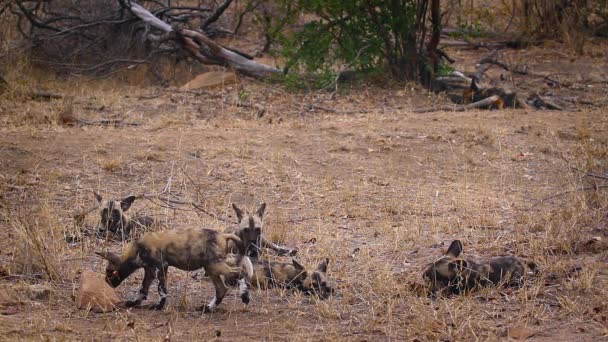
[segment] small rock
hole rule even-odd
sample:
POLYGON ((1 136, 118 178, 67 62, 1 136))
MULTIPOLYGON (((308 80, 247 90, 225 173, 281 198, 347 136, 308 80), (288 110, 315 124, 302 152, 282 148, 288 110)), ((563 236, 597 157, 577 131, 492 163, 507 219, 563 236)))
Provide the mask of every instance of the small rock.
POLYGON ((79 288, 76 300, 78 308, 83 309, 90 309, 95 312, 106 312, 114 310, 120 301, 113 288, 110 287, 104 280, 103 275, 90 271, 84 271, 81 275, 79 288))
POLYGON ((48 286, 40 284, 33 284, 35 285, 30 285, 27 290, 28 293, 31 300, 40 301, 46 300, 48 299, 51 292, 51 290, 48 286))

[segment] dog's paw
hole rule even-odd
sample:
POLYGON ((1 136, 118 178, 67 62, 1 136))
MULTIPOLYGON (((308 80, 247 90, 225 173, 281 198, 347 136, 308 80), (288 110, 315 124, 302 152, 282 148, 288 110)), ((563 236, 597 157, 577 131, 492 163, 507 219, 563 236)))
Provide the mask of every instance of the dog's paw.
POLYGON ((155 311, 159 311, 163 310, 164 306, 163 304, 155 304, 151 306, 150 305, 150 310, 155 311))
POLYGON ((203 305, 199 307, 195 310, 199 311, 203 313, 210 313, 214 311, 207 305, 203 305))
POLYGON ((241 301, 245 304, 249 304, 250 302, 250 296, 248 292, 241 294, 241 301))
POLYGON ((141 302, 141 300, 134 300, 132 301, 128 301, 125 303, 126 307, 131 308, 136 306, 140 304, 141 302))

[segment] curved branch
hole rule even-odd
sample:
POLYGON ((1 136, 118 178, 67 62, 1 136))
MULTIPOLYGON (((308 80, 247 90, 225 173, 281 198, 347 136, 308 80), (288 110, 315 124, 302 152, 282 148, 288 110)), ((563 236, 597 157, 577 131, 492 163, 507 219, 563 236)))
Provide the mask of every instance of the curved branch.
POLYGON ((209 16, 201 26, 200 29, 204 31, 207 27, 218 20, 219 18, 229 6, 232 2, 234 0, 225 0, 221 5, 217 7, 213 13, 209 16))

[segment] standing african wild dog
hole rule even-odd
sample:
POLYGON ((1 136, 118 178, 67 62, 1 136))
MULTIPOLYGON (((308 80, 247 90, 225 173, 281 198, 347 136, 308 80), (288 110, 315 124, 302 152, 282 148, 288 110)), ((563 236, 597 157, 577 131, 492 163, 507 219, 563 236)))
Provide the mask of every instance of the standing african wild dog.
POLYGON ((143 232, 150 229, 155 223, 154 219, 147 216, 141 216, 131 217, 125 214, 125 213, 132 205, 136 198, 135 196, 129 196, 121 200, 103 200, 102 196, 97 193, 94 193, 99 206, 99 210, 100 220, 98 224, 98 236, 102 237, 109 233, 113 234, 124 241, 135 237, 139 235, 143 232))
MULTIPOLYGON (((235 204, 233 204, 233 208, 237 216, 239 226, 226 229, 225 233, 232 233, 238 236, 247 247, 247 256, 254 258, 258 258, 261 250, 264 247, 272 249, 280 255, 288 254, 292 256, 297 253, 297 249, 289 249, 278 245, 266 239, 262 234, 263 218, 266 206, 266 203, 262 203, 254 215, 252 215, 247 211, 240 208, 235 204)), ((235 248, 232 245, 231 248, 234 252, 235 248)))
POLYGON ((121 256, 110 252, 96 253, 108 261, 106 272, 106 280, 113 288, 117 286, 139 268, 144 268, 145 274, 137 300, 126 302, 127 307, 137 306, 147 298, 149 288, 154 279, 159 278, 158 289, 161 298, 160 302, 151 308, 155 310, 161 310, 164 306, 168 296, 166 284, 167 271, 169 266, 188 271, 204 268, 206 274, 210 277, 215 288, 215 296, 209 304, 201 306, 199 310, 209 312, 222 302, 227 290, 224 279, 238 279, 241 300, 245 303, 249 303, 249 296, 247 284, 243 278, 250 279, 253 275, 253 270, 250 259, 244 255, 246 247, 235 234, 225 234, 209 229, 184 229, 182 230, 169 230, 145 233, 139 240, 130 243, 123 251, 121 256), (226 251, 229 240, 239 247, 239 255, 231 255, 232 266, 226 263, 226 251))
MULTIPOLYGON (((252 286, 264 290, 275 287, 281 287, 299 290, 306 294, 314 294, 318 296, 322 299, 327 299, 335 292, 329 283, 327 275, 327 270, 329 262, 327 257, 314 271, 310 271, 293 259, 291 263, 274 262, 263 260, 252 259, 253 269, 253 276, 249 280, 252 286)), ((228 257, 227 264, 236 265, 237 261, 234 257, 228 257)), ((232 279, 229 283, 233 284, 232 279)))
POLYGON ((494 285, 519 286, 522 282, 528 273, 535 273, 539 270, 534 262, 522 260, 512 256, 500 256, 492 258, 487 261, 478 262, 470 259, 463 259, 459 257, 463 250, 462 243, 458 240, 454 240, 444 255, 435 262, 430 264, 423 274, 424 279, 430 286, 432 293, 447 291, 450 294, 458 294, 476 289, 480 287, 494 285))

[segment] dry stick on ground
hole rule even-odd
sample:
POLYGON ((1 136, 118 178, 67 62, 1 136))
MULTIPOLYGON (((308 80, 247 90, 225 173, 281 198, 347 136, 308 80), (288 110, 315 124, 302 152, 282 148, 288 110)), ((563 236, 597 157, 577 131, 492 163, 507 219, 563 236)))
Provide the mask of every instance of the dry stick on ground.
POLYGON ((370 111, 361 109, 362 110, 341 110, 313 104, 308 104, 305 109, 312 110, 316 109, 334 113, 341 114, 346 114, 363 113, 367 113, 370 111))
MULTIPOLYGON (((41 98, 46 100, 55 99, 59 99, 64 98, 62 94, 53 93, 44 91, 36 90, 27 91, 13 90, 14 94, 21 96, 29 97, 33 99, 39 99, 41 98)), ((6 90, 11 90, 11 85, 4 79, 2 75, 0 75, 0 88, 4 88, 6 90)))
POLYGON ((498 103, 500 99, 499 95, 494 95, 480 101, 466 105, 450 106, 431 107, 429 108, 414 109, 412 113, 427 113, 441 111, 451 111, 460 112, 472 109, 484 108, 489 107, 498 103))
POLYGON ((553 199, 559 197, 575 192, 582 191, 597 190, 605 188, 608 188, 608 184, 604 184, 606 185, 600 185, 587 187, 564 191, 550 196, 543 199, 526 209, 523 211, 528 211, 544 203, 545 202, 553 199))
POLYGON ((80 119, 76 117, 71 113, 65 111, 60 114, 59 120, 62 124, 70 126, 112 126, 116 127, 129 126, 139 126, 139 123, 125 122, 120 119, 112 119, 92 120, 88 120, 80 119))
POLYGON ((585 171, 572 166, 571 169, 584 174, 581 178, 588 177, 596 178, 601 179, 608 180, 608 174, 601 174, 585 171))
MULTIPOLYGON (((192 206, 202 212, 216 219, 224 222, 228 223, 231 222, 227 220, 222 218, 215 214, 210 212, 205 209, 194 203, 191 203, 192 206)), ((200 188, 183 168, 179 168, 182 172, 194 187, 199 197, 203 197, 202 193, 200 189, 200 188)))

